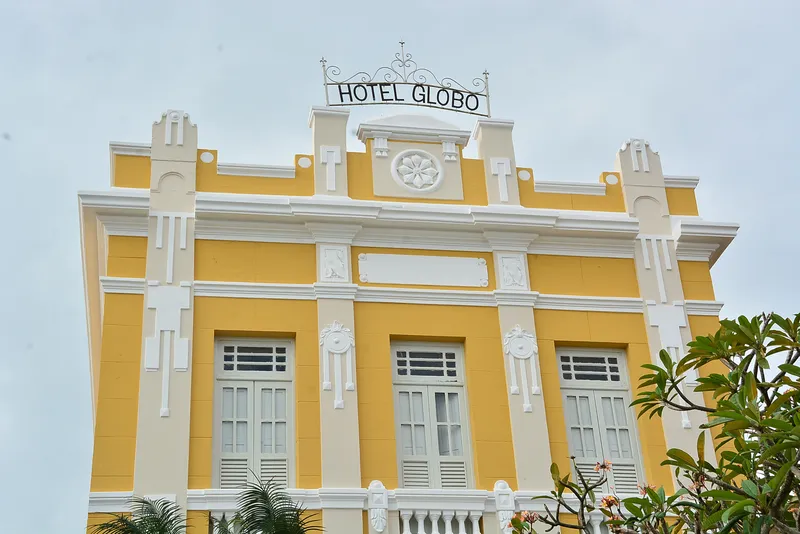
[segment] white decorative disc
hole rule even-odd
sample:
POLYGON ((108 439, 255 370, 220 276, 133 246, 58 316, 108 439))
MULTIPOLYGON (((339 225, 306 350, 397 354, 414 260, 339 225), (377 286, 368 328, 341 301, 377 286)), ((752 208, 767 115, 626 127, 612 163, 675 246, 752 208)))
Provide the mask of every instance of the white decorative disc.
POLYGON ((298 161, 298 165, 302 168, 309 168, 312 164, 312 162, 310 158, 306 157, 300 157, 298 161))
POLYGON ((392 162, 391 173, 396 183, 401 186, 416 193, 424 193, 434 191, 440 187, 444 176, 443 168, 437 158, 425 151, 418 149, 409 149, 399 153, 392 162))
POLYGON ((342 332, 330 332, 325 339, 325 349, 333 353, 344 353, 350 348, 350 340, 346 334, 342 332))
POLYGON ((515 358, 522 359, 526 359, 532 356, 536 348, 534 340, 526 337, 519 336, 509 341, 508 347, 510 352, 515 358))
POLYGON ((518 173, 518 178, 523 181, 527 181, 531 179, 531 174, 529 171, 525 170, 519 170, 518 173))
POLYGON ((610 174, 605 177, 605 182, 610 185, 614 185, 618 183, 618 178, 615 174, 610 174))
POLYGON ((200 157, 201 161, 205 163, 210 163, 214 161, 214 157, 213 153, 209 152, 203 152, 200 157))

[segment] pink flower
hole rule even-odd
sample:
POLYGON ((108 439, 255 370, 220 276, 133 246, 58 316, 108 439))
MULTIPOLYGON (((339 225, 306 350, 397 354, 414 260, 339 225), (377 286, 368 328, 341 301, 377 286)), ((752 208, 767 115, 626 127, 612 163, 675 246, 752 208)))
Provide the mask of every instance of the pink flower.
POLYGON ((540 518, 539 514, 535 512, 525 511, 523 512, 522 513, 522 521, 529 523, 533 523, 537 522, 540 518))
POLYGON ((610 509, 614 506, 619 506, 620 503, 618 498, 613 495, 607 495, 601 499, 601 507, 606 509, 610 509))
POLYGON ((612 462, 609 460, 604 459, 602 463, 601 462, 597 462, 594 468, 595 473, 596 472, 604 471, 609 471, 611 470, 612 462))
POLYGON ((656 489, 654 485, 647 484, 643 484, 641 485, 637 485, 640 495, 644 496, 645 495, 647 494, 647 489, 655 490, 656 489))

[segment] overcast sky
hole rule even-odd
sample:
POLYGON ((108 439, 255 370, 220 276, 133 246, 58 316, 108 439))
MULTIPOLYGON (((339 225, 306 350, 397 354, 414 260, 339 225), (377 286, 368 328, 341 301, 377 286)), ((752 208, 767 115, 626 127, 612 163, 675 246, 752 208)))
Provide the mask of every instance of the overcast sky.
MULTIPOLYGON (((698 201, 705 220, 740 222, 741 232, 713 269, 717 299, 725 301, 724 315, 799 312, 797 208, 800 187, 797 169, 800 137, 799 2, 673 1, 659 3, 634 1, 560 2, 441 1, 367 2, 249 2, 260 7, 231 9, 244 2, 84 1, 0 0, 0 177, 5 204, 0 217, 5 236, 0 273, 5 283, 0 318, 0 501, 5 532, 82 532, 85 523, 92 443, 90 390, 76 192, 107 189, 109 181, 108 141, 150 142, 150 125, 167 108, 185 109, 198 127, 201 147, 219 149, 221 162, 290 164, 295 153, 309 152, 308 107, 324 103, 318 59, 323 55, 347 72, 388 64, 401 37, 414 58, 437 73, 467 80, 487 69, 491 72, 492 115, 515 120, 514 138, 518 164, 533 167, 537 179, 595 182, 601 170, 612 170, 616 149, 629 137, 645 137, 660 154, 666 174, 699 175, 698 201)), ((363 108, 352 112, 350 128, 378 113, 403 112, 390 108, 363 108)), ((470 129, 475 119, 440 112, 435 116, 470 129)))

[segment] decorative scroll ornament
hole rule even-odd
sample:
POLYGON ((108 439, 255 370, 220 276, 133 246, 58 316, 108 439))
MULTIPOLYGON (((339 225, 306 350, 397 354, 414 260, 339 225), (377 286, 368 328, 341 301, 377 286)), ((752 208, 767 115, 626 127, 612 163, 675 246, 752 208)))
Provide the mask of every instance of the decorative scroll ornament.
POLYGON ((538 348, 536 339, 534 335, 522 329, 519 325, 515 325, 504 337, 504 352, 509 358, 508 364, 511 381, 510 393, 517 396, 520 392, 517 380, 517 372, 515 364, 518 360, 519 373, 522 385, 523 407, 524 412, 532 412, 532 406, 530 398, 530 393, 538 396, 541 392, 538 382, 536 367, 536 359, 538 355, 538 348), (528 368, 530 372, 531 387, 529 391, 528 384, 528 368), (524 365, 527 360, 528 366, 524 365))
POLYGON ((323 329, 320 336, 320 344, 322 348, 323 378, 322 390, 333 390, 330 375, 330 360, 333 359, 335 384, 334 394, 335 392, 334 409, 344 409, 343 390, 351 391, 355 390, 353 375, 354 364, 353 360, 354 340, 351 330, 345 327, 337 320, 323 329), (342 378, 342 359, 344 355, 346 370, 346 382, 343 389, 342 378))
POLYGON ((368 502, 370 522, 373 530, 381 534, 386 529, 387 523, 388 499, 388 492, 382 482, 376 480, 371 482, 368 488, 368 502))
POLYGON ((411 54, 404 52, 404 41, 400 41, 400 50, 388 66, 382 66, 371 74, 366 71, 360 71, 348 77, 341 76, 341 69, 337 66, 328 64, 324 56, 320 61, 322 67, 326 101, 326 106, 343 106, 388 104, 417 106, 443 109, 480 116, 490 117, 488 72, 484 71, 482 77, 473 78, 470 89, 450 77, 438 78, 431 70, 418 66, 411 54))

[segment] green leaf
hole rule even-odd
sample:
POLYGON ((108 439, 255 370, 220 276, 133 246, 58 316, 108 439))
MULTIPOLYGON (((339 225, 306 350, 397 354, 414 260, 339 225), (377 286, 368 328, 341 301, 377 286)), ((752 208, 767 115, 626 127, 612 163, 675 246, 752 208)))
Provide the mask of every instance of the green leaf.
POLYGON ((707 497, 711 498, 715 500, 724 501, 740 501, 746 498, 745 497, 737 493, 732 492, 727 490, 709 490, 701 493, 701 497, 707 497))
POLYGON ((674 448, 667 451, 667 456, 676 460, 684 463, 693 467, 697 467, 697 463, 695 461, 690 455, 683 451, 679 449, 674 448))
POLYGON ((701 432, 698 436, 697 443, 697 449, 698 461, 703 462, 705 458, 705 432, 701 432))
POLYGON ((779 369, 791 375, 800 377, 800 367, 790 364, 783 364, 779 365, 779 369))
POLYGON ((756 503, 751 499, 745 499, 738 502, 734 505, 729 508, 723 513, 722 518, 723 521, 727 522, 731 516, 731 515, 735 516, 739 513, 744 511, 748 506, 752 506, 756 503))
POLYGON ((744 491, 753 498, 757 498, 759 493, 759 489, 757 485, 752 481, 747 479, 742 481, 741 486, 744 491))

